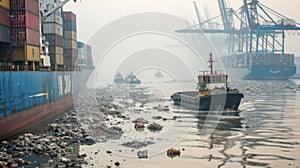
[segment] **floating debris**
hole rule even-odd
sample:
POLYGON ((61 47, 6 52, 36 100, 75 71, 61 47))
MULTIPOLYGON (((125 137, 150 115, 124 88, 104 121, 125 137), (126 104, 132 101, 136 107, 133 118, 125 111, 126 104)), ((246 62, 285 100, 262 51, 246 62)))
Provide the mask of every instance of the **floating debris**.
POLYGON ((161 120, 163 118, 160 116, 153 116, 152 119, 157 120, 161 120))
POLYGON ((150 141, 146 141, 142 142, 138 141, 134 141, 130 142, 127 142, 122 144, 123 146, 132 148, 137 149, 141 149, 139 148, 145 147, 149 145, 154 144, 154 142, 150 141))
POLYGON ((115 166, 120 166, 120 163, 119 162, 115 162, 115 166))
POLYGON ((155 123, 150 124, 147 128, 152 132, 154 132, 161 131, 163 127, 163 126, 160 125, 154 122, 155 123))
POLYGON ((180 149, 176 149, 173 148, 169 149, 167 151, 167 156, 172 158, 178 156, 180 157, 181 154, 180 149))
POLYGON ((137 122, 136 124, 135 122, 135 127, 136 129, 140 128, 144 128, 145 127, 143 122, 137 122))
POLYGON ((137 154, 138 158, 140 159, 144 158, 148 158, 148 151, 146 150, 142 151, 138 151, 137 154))
POLYGON ((131 122, 136 123, 142 123, 147 124, 149 122, 143 118, 138 118, 135 120, 131 122))

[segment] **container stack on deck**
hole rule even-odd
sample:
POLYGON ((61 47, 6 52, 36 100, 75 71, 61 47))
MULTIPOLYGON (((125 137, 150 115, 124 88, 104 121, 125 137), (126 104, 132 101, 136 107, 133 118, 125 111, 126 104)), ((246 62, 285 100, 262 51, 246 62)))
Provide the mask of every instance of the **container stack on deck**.
POLYGON ((81 64, 85 65, 89 68, 91 68, 93 66, 92 63, 92 51, 91 46, 86 44, 82 42, 77 41, 79 42, 77 42, 78 50, 78 65, 82 65, 81 64))
POLYGON ((9 50, 10 52, 10 21, 9 17, 10 11, 9 12, 10 7, 9 0, 1 0, 0 3, 0 60, 2 60, 2 62, 10 62, 11 59, 9 55, 10 55, 9 50))
POLYGON ((92 51, 92 47, 89 45, 87 45, 87 62, 86 63, 87 67, 92 68, 93 66, 92 51))
POLYGON ((74 13, 65 11, 63 14, 64 16, 64 57, 65 65, 70 66, 68 67, 72 66, 71 67, 75 65, 77 60, 77 40, 76 21, 76 16, 74 13))
POLYGON ((45 20, 43 24, 43 34, 45 37, 46 41, 50 42, 49 43, 49 52, 51 64, 52 68, 56 69, 59 67, 63 67, 64 63, 63 54, 63 26, 62 11, 63 10, 59 9, 45 20))
POLYGON ((40 34, 39 11, 39 4, 38 0, 10 0, 10 25, 11 23, 10 32, 11 38, 12 56, 12 60, 15 65, 19 65, 21 69, 23 66, 25 70, 34 70, 38 65, 40 61, 40 34))
POLYGON ((267 66, 265 65, 272 66, 293 66, 294 64, 294 55, 292 54, 260 54, 256 56, 253 56, 252 65, 257 66, 267 66))
MULTIPOLYGON (((55 10, 57 11, 45 19, 39 18, 39 0, 0 0, 0 70, 3 71, 11 70, 16 71, 21 71, 50 70, 50 63, 46 64, 48 65, 43 64, 46 55, 49 63, 49 59, 47 51, 45 49, 43 42, 41 46, 41 38, 44 42, 48 42, 48 46, 51 65, 51 70, 57 71, 58 70, 73 70, 77 62, 78 57, 77 42, 77 30, 76 15, 72 12, 67 11, 63 13, 62 9, 55 10), (43 47, 43 50, 41 54, 41 47, 43 47), (46 65, 48 69, 44 69, 46 65), (40 37, 42 33, 43 38, 40 37)), ((84 44, 83 56, 81 55, 81 64, 86 64, 82 66, 92 67, 91 47, 84 44)), ((49 5, 47 10, 51 11, 53 6, 49 5)))

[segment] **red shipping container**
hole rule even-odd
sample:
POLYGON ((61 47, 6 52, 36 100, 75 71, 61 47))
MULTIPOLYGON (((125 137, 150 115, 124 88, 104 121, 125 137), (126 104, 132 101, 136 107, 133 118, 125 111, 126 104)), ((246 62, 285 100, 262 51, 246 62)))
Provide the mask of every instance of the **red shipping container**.
POLYGON ((10 0, 10 5, 11 11, 27 11, 33 14, 38 15, 39 15, 39 4, 38 0, 10 0))
POLYGON ((0 7, 0 24, 6 26, 10 26, 10 17, 9 17, 10 15, 9 10, 4 8, 1 6, 0 7))
POLYGON ((26 19, 26 27, 30 28, 34 30, 38 30, 39 31, 40 29, 39 16, 34 15, 30 13, 25 12, 27 13, 25 15, 26 19))
POLYGON ((26 32, 26 43, 29 44, 37 46, 40 46, 40 33, 38 31, 30 30, 32 29, 27 29, 26 32))
POLYGON ((11 27, 14 28, 14 27, 16 28, 21 27, 25 27, 25 22, 26 24, 25 19, 25 13, 23 12, 11 12, 11 17, 10 19, 11 23, 11 27))
POLYGON ((72 21, 72 22, 76 23, 76 16, 73 12, 67 11, 69 12, 63 12, 64 18, 64 20, 68 21, 72 21))
POLYGON ((11 28, 11 44, 14 46, 23 45, 25 44, 26 36, 26 29, 24 28, 11 28))
POLYGON ((39 17, 30 13, 22 11, 23 12, 18 11, 20 12, 11 12, 11 26, 12 28, 25 27, 30 28, 34 30, 39 31, 40 27, 39 21, 39 17))
POLYGON ((40 33, 38 31, 30 30, 32 29, 20 28, 11 28, 11 41, 12 45, 18 46, 19 45, 30 44, 36 46, 40 46, 40 33))

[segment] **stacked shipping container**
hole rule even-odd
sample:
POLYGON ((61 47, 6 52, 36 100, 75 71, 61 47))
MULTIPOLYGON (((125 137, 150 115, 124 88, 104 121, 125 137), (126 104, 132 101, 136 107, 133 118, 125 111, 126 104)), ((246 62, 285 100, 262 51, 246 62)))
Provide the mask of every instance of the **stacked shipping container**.
POLYGON ((260 54, 256 56, 253 56, 252 65, 257 66, 293 66, 294 64, 294 55, 292 54, 260 54))
POLYGON ((40 58, 40 45, 39 38, 40 40, 39 9, 39 4, 38 0, 10 0, 10 22, 11 26, 10 31, 11 39, 12 53, 14 64, 25 65, 25 69, 27 69, 28 65, 33 67, 35 70, 35 66, 39 64, 40 58))
POLYGON ((81 65, 85 65, 89 68, 92 68, 93 64, 92 57, 92 51, 91 46, 86 44, 82 42, 78 42, 77 44, 78 48, 78 64, 81 65))
POLYGON ((63 66, 64 62, 63 57, 63 21, 62 16, 61 9, 58 10, 47 18, 43 23, 43 35, 45 36, 45 40, 49 42, 49 52, 51 63, 52 66, 56 67, 63 66))
POLYGON ((10 12, 10 7, 9 0, 0 0, 0 62, 9 62, 11 61, 10 54, 9 49, 10 51, 10 18, 9 20, 10 12))
POLYGON ((63 13, 64 17, 64 56, 64 60, 65 64, 69 66, 71 65, 75 65, 77 60, 77 41, 76 22, 76 16, 74 13, 70 12, 65 12, 63 13))

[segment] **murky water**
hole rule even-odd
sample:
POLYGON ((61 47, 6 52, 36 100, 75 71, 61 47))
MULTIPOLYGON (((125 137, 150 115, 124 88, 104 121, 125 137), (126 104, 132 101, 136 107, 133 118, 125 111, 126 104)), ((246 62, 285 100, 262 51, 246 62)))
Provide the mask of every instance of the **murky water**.
MULTIPOLYGON (((176 90, 170 84, 166 84, 166 90, 162 91, 157 90, 148 95, 148 102, 145 106, 129 107, 121 112, 128 119, 122 119, 112 116, 104 122, 107 125, 121 127, 124 133, 119 139, 106 139, 92 146, 81 146, 81 153, 85 153, 88 155, 87 159, 89 163, 86 167, 103 167, 110 166, 115 167, 116 162, 120 163, 120 167, 167 167, 178 168, 189 167, 189 168, 210 167, 300 167, 300 87, 300 80, 280 81, 251 81, 237 80, 230 83, 231 87, 240 89, 244 94, 245 98, 243 99, 239 108, 240 112, 224 112, 221 117, 192 111, 174 106, 170 100, 160 99, 153 98, 153 94, 163 97, 176 90), (146 129, 139 131, 134 129, 132 121, 138 117, 142 117, 151 122, 156 122, 163 126, 163 130, 156 132, 152 132, 146 129), (149 141, 154 142, 145 147, 142 147, 137 149, 123 146, 123 142, 130 142, 135 140, 145 142, 149 141), (165 152, 171 147, 182 150, 180 157, 169 158, 165 152), (147 150, 149 155, 147 159, 138 159, 137 152, 147 150), (162 106, 168 106, 169 110, 160 110, 155 107, 162 106), (152 119, 155 116, 159 116, 166 120, 152 119)), ((144 91, 151 91, 151 85, 150 83, 144 91)), ((194 85, 190 83, 187 83, 187 88, 194 85)))

